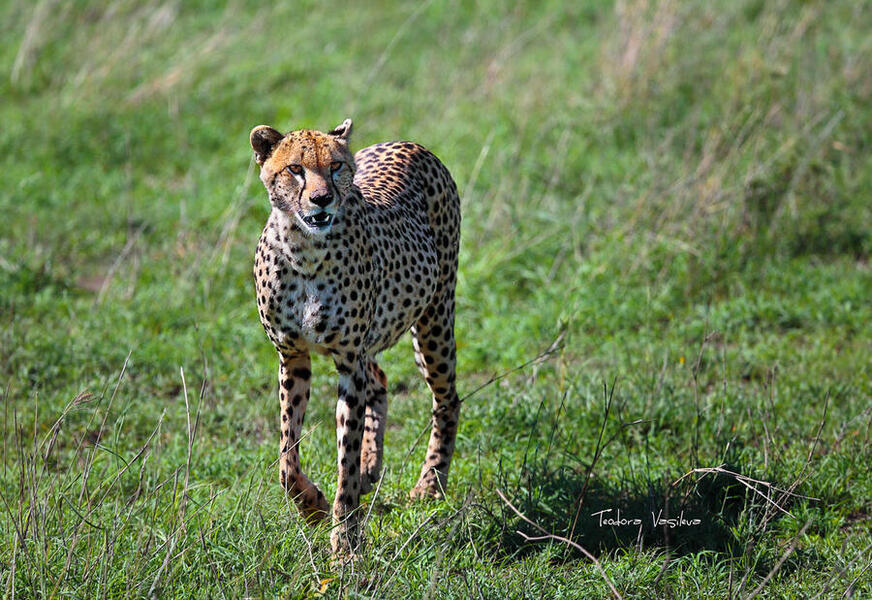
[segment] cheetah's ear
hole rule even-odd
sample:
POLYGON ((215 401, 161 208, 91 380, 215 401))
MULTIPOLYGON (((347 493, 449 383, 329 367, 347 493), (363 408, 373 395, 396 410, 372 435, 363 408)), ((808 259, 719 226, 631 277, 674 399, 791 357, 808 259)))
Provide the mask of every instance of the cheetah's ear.
POLYGON ((337 137, 342 141, 347 142, 349 138, 352 131, 352 120, 348 118, 335 128, 329 132, 329 135, 337 137))
POLYGON ((256 162, 261 166, 269 158, 274 148, 284 137, 280 132, 271 127, 265 125, 261 125, 254 128, 250 134, 250 143, 255 155, 256 162))

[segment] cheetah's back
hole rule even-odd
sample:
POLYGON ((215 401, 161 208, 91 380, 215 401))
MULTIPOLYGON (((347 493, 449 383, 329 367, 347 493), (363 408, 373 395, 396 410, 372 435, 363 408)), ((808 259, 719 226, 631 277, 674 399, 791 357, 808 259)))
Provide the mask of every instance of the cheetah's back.
POLYGON ((374 318, 367 345, 374 352, 378 352, 394 344, 432 305, 434 297, 450 295, 453 301, 459 245, 460 203, 456 186, 448 171, 436 156, 421 146, 411 142, 387 142, 364 148, 355 154, 357 169, 354 180, 366 205, 367 223, 376 263, 381 272, 378 280, 381 284, 376 303, 374 318))

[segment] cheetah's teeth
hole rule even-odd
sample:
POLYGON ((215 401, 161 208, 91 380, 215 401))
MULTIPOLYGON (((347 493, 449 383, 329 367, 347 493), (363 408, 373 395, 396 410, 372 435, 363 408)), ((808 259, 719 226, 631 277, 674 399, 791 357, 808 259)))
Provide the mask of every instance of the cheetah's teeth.
POLYGON ((301 217, 305 224, 313 229, 323 229, 329 227, 332 223, 334 215, 324 211, 312 215, 301 217))

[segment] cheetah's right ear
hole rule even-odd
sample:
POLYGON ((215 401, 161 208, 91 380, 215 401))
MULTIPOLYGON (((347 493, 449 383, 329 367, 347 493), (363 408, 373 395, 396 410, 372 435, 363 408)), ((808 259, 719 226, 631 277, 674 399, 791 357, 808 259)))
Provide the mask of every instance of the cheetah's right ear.
POLYGON ((265 125, 261 125, 254 128, 250 134, 250 143, 255 155, 256 162, 261 166, 269 158, 274 148, 284 137, 280 132, 271 127, 265 125))
POLYGON ((348 118, 335 128, 329 132, 329 135, 336 137, 343 141, 347 143, 351 133, 352 129, 352 120, 348 118))

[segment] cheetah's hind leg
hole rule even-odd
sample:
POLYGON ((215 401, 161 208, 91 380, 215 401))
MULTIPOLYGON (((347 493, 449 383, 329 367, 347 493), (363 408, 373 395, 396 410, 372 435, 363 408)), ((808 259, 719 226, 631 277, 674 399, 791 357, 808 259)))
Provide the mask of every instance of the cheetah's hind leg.
POLYGON ((451 461, 454 451, 460 408, 460 401, 456 391, 456 350, 454 334, 454 285, 446 287, 412 329, 416 363, 433 395, 431 430, 426 457, 419 480, 409 495, 413 498, 428 497, 443 498, 451 461))

